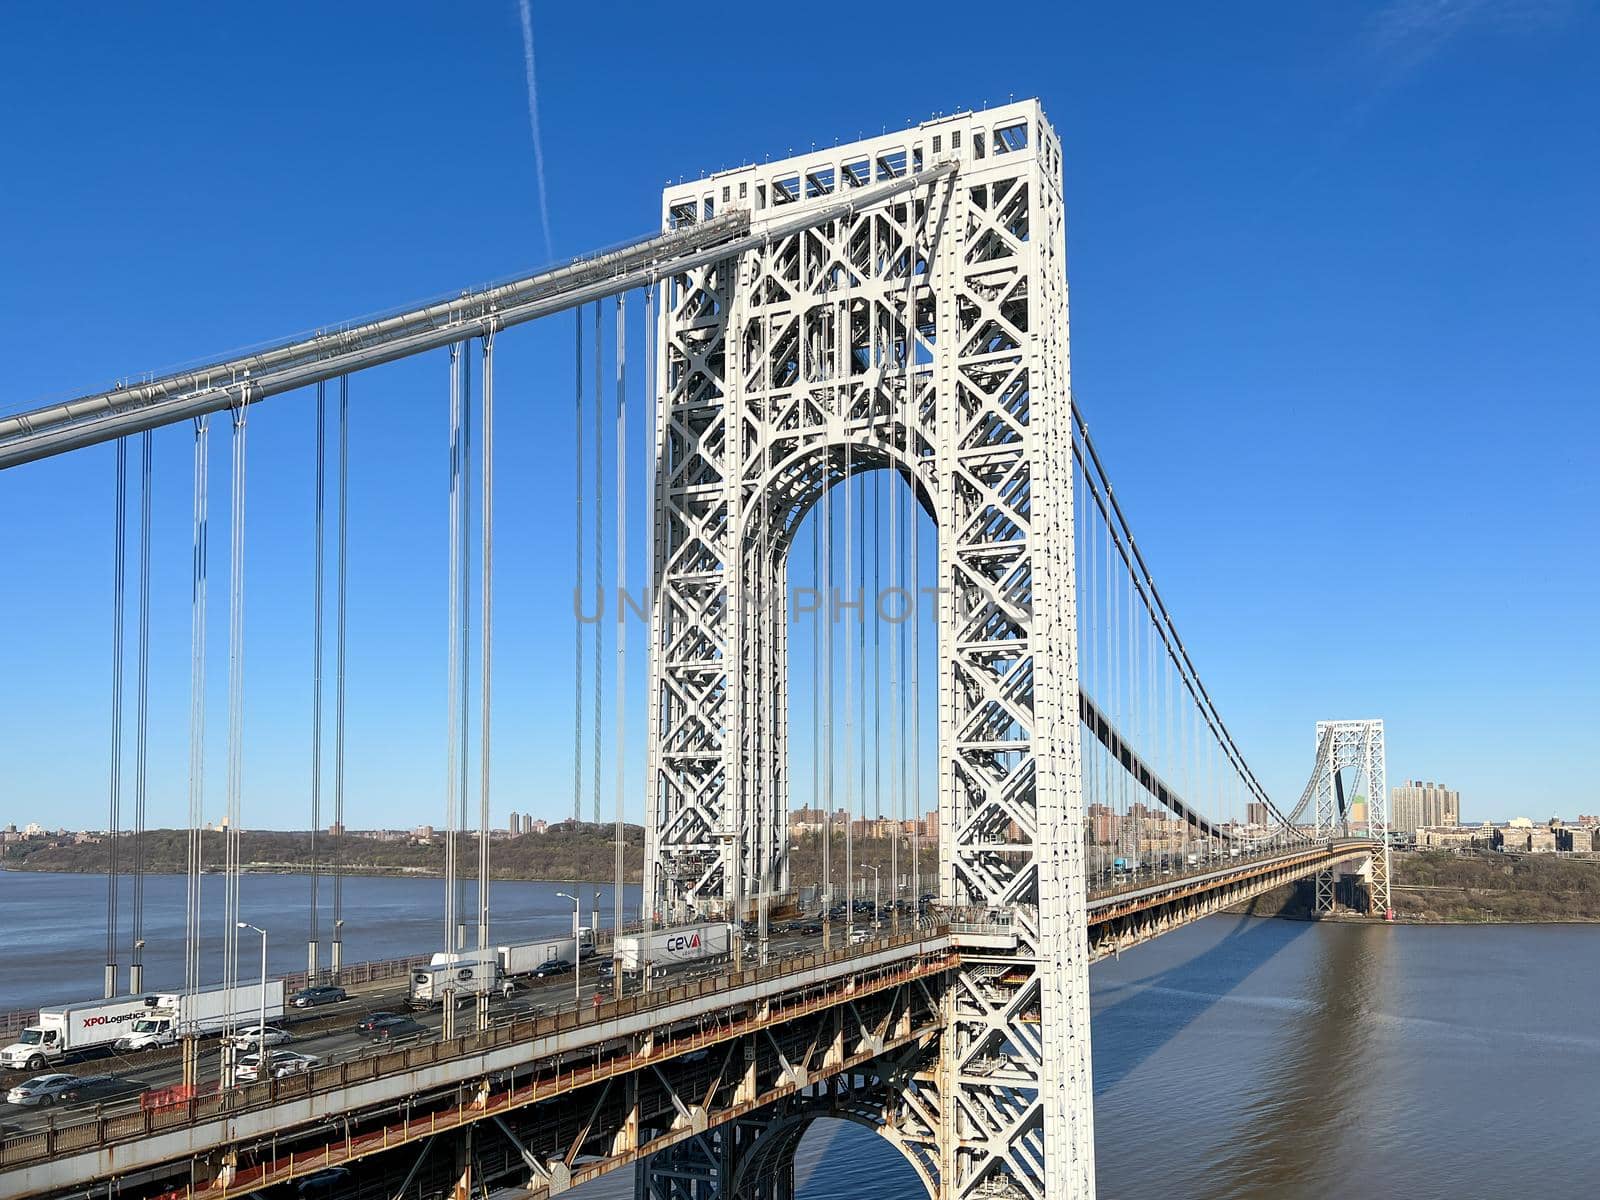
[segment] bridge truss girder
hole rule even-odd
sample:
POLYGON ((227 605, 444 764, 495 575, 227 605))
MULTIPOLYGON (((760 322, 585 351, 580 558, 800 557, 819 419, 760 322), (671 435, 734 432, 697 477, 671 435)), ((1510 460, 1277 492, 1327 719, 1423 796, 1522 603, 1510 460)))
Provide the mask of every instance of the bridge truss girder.
POLYGON ((1016 937, 1004 987, 987 968, 964 974, 950 990, 941 1061, 918 1098, 940 1123, 931 1132, 940 1198, 998 1195, 1062 1200, 1094 1194, 1074 559, 1072 428, 1060 145, 1035 100, 666 189, 662 213, 668 225, 781 195, 823 205, 857 183, 954 160, 957 174, 667 280, 658 357, 656 596, 652 642, 652 772, 647 799, 646 905, 664 918, 748 912, 751 898, 787 884, 786 626, 782 608, 789 538, 826 490, 858 472, 889 468, 909 484, 938 531, 940 896, 945 905, 1001 917, 1016 937), (1006 1084, 997 1088, 991 1061, 1002 1059, 1006 1084))

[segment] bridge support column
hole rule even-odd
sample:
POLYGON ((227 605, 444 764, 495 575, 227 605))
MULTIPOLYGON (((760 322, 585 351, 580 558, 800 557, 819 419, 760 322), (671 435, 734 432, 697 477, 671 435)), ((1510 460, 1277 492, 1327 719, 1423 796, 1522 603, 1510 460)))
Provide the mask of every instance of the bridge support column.
POLYGON ((475 1183, 474 1178, 474 1158, 472 1149, 473 1129, 472 1125, 466 1125, 455 1142, 456 1158, 455 1162, 456 1176, 450 1195, 450 1200, 474 1200, 475 1183))

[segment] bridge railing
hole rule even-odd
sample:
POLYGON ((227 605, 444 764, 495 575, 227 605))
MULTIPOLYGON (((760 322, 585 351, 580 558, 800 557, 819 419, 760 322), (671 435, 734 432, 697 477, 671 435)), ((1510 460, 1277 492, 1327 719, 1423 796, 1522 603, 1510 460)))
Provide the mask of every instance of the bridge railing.
MULTIPOLYGON (((232 1115, 440 1063, 475 1056, 499 1047, 554 1036, 688 1001, 717 998, 732 989, 774 981, 885 950, 921 944, 947 932, 944 926, 920 927, 850 946, 787 957, 767 964, 657 988, 593 1005, 572 1006, 550 1014, 514 1017, 479 1031, 363 1054, 302 1073, 222 1090, 216 1087, 177 1093, 165 1088, 167 1103, 152 1095, 136 1109, 108 1113, 100 1109, 90 1116, 50 1125, 0 1141, 0 1169, 140 1138, 224 1114, 232 1115)), ((700 1024, 723 1020, 714 1003, 700 1024)), ((860 977, 871 980, 875 972, 896 970, 900 964, 886 964, 860 977)), ((575 1051, 569 1049, 558 1054, 558 1070, 575 1051)), ((603 1045, 576 1048, 602 1055, 603 1045)), ((585 1053, 585 1070, 592 1066, 590 1054, 585 1053)))

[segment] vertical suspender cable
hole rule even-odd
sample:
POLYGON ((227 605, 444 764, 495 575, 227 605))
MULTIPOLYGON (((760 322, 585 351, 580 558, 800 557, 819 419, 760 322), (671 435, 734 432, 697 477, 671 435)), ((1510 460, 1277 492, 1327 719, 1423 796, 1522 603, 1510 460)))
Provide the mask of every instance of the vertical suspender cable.
MULTIPOLYGON (((884 491, 883 484, 886 478, 883 472, 876 471, 871 475, 872 583, 870 607, 864 610, 864 619, 869 618, 872 632, 873 746, 873 796, 875 821, 880 822, 883 816, 882 793, 884 749, 882 743, 882 668, 881 625, 879 613, 882 591, 881 533, 883 521, 884 491)), ((881 828, 881 824, 874 829, 874 840, 881 828)))
POLYGON ((193 991, 200 986, 199 953, 201 936, 200 923, 203 844, 201 833, 204 798, 205 688, 206 666, 206 600, 208 529, 208 444, 209 416, 194 418, 194 472, 191 601, 191 691, 188 796, 188 873, 186 895, 185 991, 193 991))
POLYGON ((322 744, 322 690, 325 542, 326 387, 320 380, 316 388, 316 402, 314 508, 313 665, 311 761, 310 893, 308 938, 308 983, 315 982, 318 966, 320 934, 319 921, 320 882, 317 853, 317 838, 321 822, 322 744))
MULTIPOLYGON (((626 296, 624 292, 616 297, 616 555, 617 601, 615 712, 616 720, 614 772, 615 824, 613 918, 614 929, 621 930, 623 920, 625 851, 624 796, 624 761, 627 724, 626 697, 626 628, 625 624, 627 573, 627 519, 626 515, 627 425, 625 332, 626 318, 626 296)), ((619 997, 621 992, 622 971, 619 959, 614 968, 619 997)))
MULTIPOLYGON (((866 564, 867 480, 863 477, 857 509, 857 536, 855 540, 857 556, 857 570, 856 577, 861 589, 861 603, 858 609, 857 645, 859 665, 857 679, 859 709, 857 759, 858 771, 856 797, 859 803, 860 820, 865 834, 867 812, 867 723, 866 716, 867 690, 867 577, 866 564)), ((863 862, 862 874, 864 878, 866 868, 863 862)), ((869 397, 868 405, 876 402, 869 397)))
POLYGON ((116 995, 118 902, 117 844, 120 822, 120 796, 122 765, 123 658, 125 612, 127 449, 124 437, 116 442, 115 461, 113 598, 113 649, 111 711, 111 752, 107 842, 108 846, 107 895, 107 951, 104 984, 106 998, 116 995))
MULTIPOLYGON (((820 629, 814 626, 812 643, 811 736, 812 799, 810 808, 823 811, 822 825, 823 833, 823 863, 826 864, 826 812, 822 804, 822 789, 820 736, 821 728, 821 648, 820 629)), ((820 525, 813 529, 811 575, 813 589, 820 590, 820 573, 819 552, 821 537, 820 525)), ((819 903, 826 904, 826 875, 824 866, 820 875, 817 896, 819 903)))
MULTIPOLYGON (((459 602, 458 681, 459 730, 457 838, 463 840, 469 827, 468 804, 470 761, 467 751, 470 729, 470 695, 471 689, 470 652, 470 535, 472 520, 471 482, 472 448, 472 392, 470 343, 463 346, 460 359, 461 375, 460 405, 461 423, 460 482, 458 516, 460 526, 458 571, 459 602)), ((457 868, 458 908, 455 946, 460 950, 466 947, 466 877, 461 871, 458 851, 457 868)))
POLYGON ((575 519, 574 655, 575 666, 573 740, 573 822, 581 820, 582 781, 584 628, 581 616, 584 604, 584 518, 583 309, 580 305, 575 311, 575 423, 576 443, 574 467, 575 519))
MULTIPOLYGON (((854 930, 855 902, 853 829, 855 808, 853 788, 854 780, 854 662, 852 652, 853 639, 847 629, 843 634, 844 704, 844 774, 846 801, 844 886, 846 896, 846 939, 854 930)), ((845 579, 845 601, 840 608, 846 610, 851 602, 853 578, 852 531, 854 516, 852 466, 852 448, 850 440, 850 410, 853 398, 848 392, 843 395, 844 406, 845 464, 843 483, 845 487, 843 560, 845 579)))
MULTIPOLYGON (((188 794, 188 853, 186 891, 185 992, 193 992, 200 987, 201 893, 203 858, 202 822, 204 798, 205 696, 206 654, 206 600, 208 533, 208 446, 209 416, 195 418, 191 618, 191 692, 188 794)), ((197 1080, 197 1047, 193 1029, 180 1029, 183 1040, 183 1083, 192 1086, 197 1080)))
MULTIPOLYGON (((487 950, 489 943, 489 888, 490 866, 489 843, 491 795, 492 626, 493 536, 493 476, 494 332, 491 326, 481 339, 482 368, 481 393, 481 571, 480 594, 481 613, 480 632, 481 682, 480 705, 480 793, 478 843, 478 950, 487 950)), ((487 993, 480 995, 480 1016, 486 1018, 487 993)))
POLYGON ((920 517, 917 491, 920 457, 920 403, 912 393, 909 433, 912 469, 910 506, 908 515, 909 569, 911 601, 910 622, 909 688, 912 706, 910 729, 910 802, 907 806, 912 822, 910 849, 910 872, 911 900, 920 915, 922 889, 920 867, 922 818, 921 759, 922 700, 920 687, 921 629, 920 517))
POLYGON ((334 821, 338 831, 332 850, 333 879, 331 965, 334 983, 338 983, 342 964, 342 877, 340 856, 344 835, 345 701, 347 567, 348 554, 348 376, 341 376, 339 391, 339 466, 336 583, 336 635, 334 821))
MULTIPOLYGON (((447 952, 455 950, 458 913, 456 816, 457 812, 457 757, 460 734, 457 703, 459 657, 457 651, 460 594, 457 581, 460 570, 461 541, 458 509, 462 501, 460 462, 462 454, 461 423, 461 343, 452 343, 449 352, 450 375, 449 416, 448 503, 447 743, 445 818, 445 890, 444 947, 447 952)), ((452 1024, 453 1005, 447 1002, 444 1007, 446 1028, 452 1024)))
POLYGON ((146 429, 141 436, 141 493, 136 725, 135 800, 133 847, 133 882, 131 912, 131 939, 129 995, 142 991, 144 854, 145 815, 147 798, 150 612, 151 499, 153 432, 146 429))
POLYGON ((658 392, 656 318, 656 283, 650 282, 644 290, 645 369, 644 431, 642 439, 646 481, 642 499, 644 509, 641 532, 644 544, 645 578, 648 619, 646 625, 646 677, 645 712, 646 717, 644 839, 641 862, 640 920, 645 931, 651 929, 656 896, 653 864, 646 853, 655 817, 658 794, 657 769, 657 731, 654 717, 659 701, 649 664, 654 661, 657 601, 656 513, 658 480, 656 436, 660 417, 658 392))
MULTIPOLYGON (((833 647, 834 597, 832 569, 832 473, 832 448, 827 446, 824 451, 821 523, 819 529, 822 602, 821 606, 820 653, 822 658, 823 764, 823 900, 824 949, 831 949, 833 896, 832 839, 834 815, 834 756, 835 738, 833 720, 834 670, 833 647)), ((848 378, 835 391, 836 403, 843 397, 848 383, 848 378)))
MULTIPOLYGON (((597 600, 595 630, 593 693, 594 736, 593 741, 592 818, 597 826, 601 820, 601 780, 603 680, 602 662, 605 624, 603 533, 604 499, 603 480, 602 319, 601 302, 597 300, 594 305, 593 316, 594 483, 595 517, 594 536, 595 577, 597 600)), ((599 890, 597 885, 596 898, 598 903, 599 890)))
POLYGON ((238 922, 242 919, 239 894, 242 773, 244 590, 244 545, 246 486, 247 384, 242 384, 240 400, 233 412, 232 436, 230 540, 228 751, 225 901, 224 979, 228 992, 228 1033, 237 1026, 238 946, 238 922))
MULTIPOLYGON (((603 733, 603 663, 605 620, 605 601, 603 537, 604 515, 603 465, 602 322, 602 302, 597 299, 594 304, 592 337, 593 421, 593 464, 594 532, 593 540, 596 598, 596 618, 594 624, 593 691, 592 785, 592 819, 598 830, 601 820, 601 776, 603 733)), ((601 889, 598 881, 594 886, 591 912, 598 913, 601 900, 601 889)))

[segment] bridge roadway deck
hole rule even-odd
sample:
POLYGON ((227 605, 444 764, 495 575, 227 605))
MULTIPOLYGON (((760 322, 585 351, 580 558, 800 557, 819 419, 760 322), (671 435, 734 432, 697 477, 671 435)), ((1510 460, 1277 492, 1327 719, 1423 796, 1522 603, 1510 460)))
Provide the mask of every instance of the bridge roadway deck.
MULTIPOLYGON (((191 1098, 185 1102, 60 1125, 10 1138, 0 1145, 0 1197, 58 1194, 99 1181, 134 1177, 180 1162, 216 1161, 220 1149, 268 1140, 294 1129, 329 1127, 352 1114, 399 1110, 413 1098, 468 1088, 542 1064, 554 1067, 519 1103, 532 1103, 741 1035, 744 1024, 785 1020, 799 1011, 845 1003, 873 990, 939 974, 954 965, 956 955, 1002 954, 1016 940, 1001 920, 956 920, 946 924, 656 990, 598 1006, 501 1024, 484 1031, 356 1058, 296 1076, 191 1098)), ((1098 959, 1271 887, 1371 851, 1371 842, 1350 839, 1253 857, 1094 896, 1089 903, 1091 957, 1098 959)), ((382 1150, 441 1128, 434 1116, 419 1133, 405 1120, 401 1136, 382 1124, 377 1139, 288 1165, 282 1179, 382 1150)), ((279 1180, 257 1178, 233 1188, 209 1187, 207 1195, 237 1195, 279 1180)), ((457 1105, 457 1125, 494 1115, 470 1103, 457 1105)))

